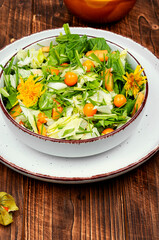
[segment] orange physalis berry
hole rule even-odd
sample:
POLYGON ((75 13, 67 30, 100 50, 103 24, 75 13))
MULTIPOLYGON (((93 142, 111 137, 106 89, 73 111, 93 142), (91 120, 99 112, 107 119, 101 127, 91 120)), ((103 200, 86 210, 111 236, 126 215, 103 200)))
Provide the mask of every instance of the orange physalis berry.
POLYGON ((51 68, 50 70, 52 75, 55 73, 57 76, 59 74, 59 70, 55 68, 51 68))
POLYGON ((122 94, 117 94, 114 98, 114 104, 116 107, 120 107, 124 105, 127 101, 125 96, 122 94))
POLYGON ((60 65, 66 67, 70 64, 67 63, 63 63, 60 65))
POLYGON ((115 131, 111 128, 105 128, 107 129, 103 130, 102 135, 108 134, 109 133, 113 131, 115 131))
POLYGON ((65 74, 65 78, 64 81, 66 85, 71 86, 72 86, 76 84, 78 80, 78 76, 73 72, 68 72, 65 74))
POLYGON ((86 72, 90 72, 92 68, 96 67, 95 66, 94 63, 90 60, 86 60, 83 64, 83 65, 86 69, 86 72))
POLYGON ((83 109, 83 113, 88 117, 93 116, 95 113, 96 115, 97 109, 93 107, 95 106, 91 103, 87 103, 87 105, 86 103, 83 109))

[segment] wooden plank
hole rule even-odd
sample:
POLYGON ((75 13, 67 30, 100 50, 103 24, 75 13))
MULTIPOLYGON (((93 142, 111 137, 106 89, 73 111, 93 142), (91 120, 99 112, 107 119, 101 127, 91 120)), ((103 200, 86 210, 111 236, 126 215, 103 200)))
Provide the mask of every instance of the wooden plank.
MULTIPOLYGON (((11 42, 22 37, 31 33, 31 24, 32 18, 31 14, 32 4, 32 0, 23 1, 19 0, 8 0, 10 1, 1 0, 0 3, 0 49, 11 42)), ((25 205, 24 197, 25 191, 25 186, 24 181, 25 177, 13 171, 1 164, 0 165, 0 191, 4 191, 10 194, 14 197, 19 208, 19 210, 13 214, 13 218, 14 222, 10 225, 6 227, 0 226, 0 240, 9 240, 22 239, 23 231, 23 226, 24 222, 23 221, 24 217, 23 213, 23 209, 25 205)), ((17 153, 18 155, 18 148, 17 153)), ((6 150, 7 152, 7 147, 6 150)))
POLYGON ((32 0, 28 0, 23 1, 19 0, 12 0, 8 1, 2 0, 0 2, 0 23, 1 21, 0 27, 0 31, 1 35, 0 40, 0 49, 4 46, 15 40, 27 35, 31 34, 31 25, 32 17, 31 13, 32 5, 32 0))
POLYGON ((152 159, 141 167, 133 171, 128 175, 122 177, 123 179, 123 190, 124 208, 125 216, 126 236, 130 239, 157 239, 157 235, 158 233, 157 229, 153 229, 152 226, 156 226, 159 217, 158 212, 158 200, 159 202, 158 194, 159 192, 157 188, 153 186, 157 186, 158 176, 156 180, 156 174, 154 173, 156 164, 159 160, 159 158, 156 154, 152 159), (152 219, 152 215, 153 217, 155 219, 152 219))
POLYGON ((74 211, 72 202, 70 196, 71 194, 69 185, 58 185, 54 184, 53 187, 53 216, 52 214, 53 222, 53 233, 54 239, 71 239, 72 230, 73 226, 74 216, 74 211))
POLYGON ((14 213, 13 214, 13 223, 7 227, 0 225, 0 240, 4 240, 2 239, 9 240, 14 240, 16 236, 16 239, 21 239, 22 235, 23 221, 23 214, 24 200, 23 196, 25 187, 24 186, 24 177, 20 174, 16 173, 2 164, 0 164, 0 191, 6 192, 12 195, 14 198, 18 207, 19 207, 19 210, 14 213))
POLYGON ((42 31, 43 30, 55 28, 62 27, 65 22, 68 22, 68 20, 70 17, 65 6, 64 7, 63 1, 57 0, 51 1, 53 0, 36 0, 35 2, 34 0, 33 11, 33 17, 32 28, 32 32, 42 31))
POLYGON ((118 239, 118 236, 122 236, 122 239, 153 239, 157 239, 158 235, 157 227, 158 217, 158 198, 159 194, 157 186, 159 179, 158 174, 159 158, 156 154, 150 161, 129 173, 114 179, 99 183, 74 186, 51 184, 24 177, 17 173, 0 164, 0 172, 3 172, 3 176, 0 179, 0 189, 11 193, 15 198, 20 210, 14 214, 14 223, 7 227, 1 227, 0 232, 1 236, 5 235, 8 240, 11 233, 14 236, 21 236, 24 224, 23 234, 27 240, 34 239, 48 239, 55 235, 57 240, 62 236, 68 239, 82 239, 118 239), (23 186, 24 191, 20 190, 20 186, 23 186), (13 189, 12 186, 18 186, 13 189))
POLYGON ((159 48, 157 47, 157 43, 159 39, 159 17, 157 18, 159 10, 159 4, 158 0, 149 1, 147 0, 139 0, 141 1, 137 1, 132 10, 120 21, 112 25, 110 25, 110 30, 114 32, 122 35, 132 39, 147 48, 158 57, 159 57, 159 48))
POLYGON ((27 182, 27 192, 25 196, 25 210, 24 214, 25 218, 24 220, 25 228, 24 232, 25 236, 25 239, 31 240, 32 239, 38 239, 40 240, 45 238, 46 239, 51 239, 52 237, 52 199, 48 197, 48 193, 52 195, 52 187, 50 190, 47 184, 47 187, 46 184, 36 181, 37 180, 28 179, 27 182))

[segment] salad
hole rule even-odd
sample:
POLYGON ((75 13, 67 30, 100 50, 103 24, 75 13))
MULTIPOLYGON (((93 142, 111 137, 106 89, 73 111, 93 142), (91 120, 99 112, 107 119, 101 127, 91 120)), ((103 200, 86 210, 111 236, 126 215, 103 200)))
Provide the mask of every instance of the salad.
POLYGON ((110 133, 130 120, 140 107, 144 99, 146 76, 142 75, 143 70, 139 64, 134 70, 127 60, 127 50, 117 51, 112 51, 104 38, 89 38, 85 35, 71 34, 68 23, 63 25, 66 34, 61 34, 56 37, 56 42, 50 42, 49 46, 38 45, 34 48, 29 49, 19 50, 15 57, 13 57, 5 68, 1 66, 3 69, 4 87, 0 89, 1 94, 6 108, 14 120, 22 126, 34 132, 51 138, 73 140, 87 139, 110 133))

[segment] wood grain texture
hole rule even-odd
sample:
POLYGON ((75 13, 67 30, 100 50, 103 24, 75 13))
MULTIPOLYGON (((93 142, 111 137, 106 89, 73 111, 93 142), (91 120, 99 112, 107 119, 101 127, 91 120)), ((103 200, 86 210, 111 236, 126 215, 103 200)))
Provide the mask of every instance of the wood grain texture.
POLYGON ((146 163, 131 172, 114 179, 101 182, 83 185, 62 185, 47 183, 25 177, 15 172, 0 164, 0 171, 2 174, 0 180, 0 190, 10 192, 15 198, 20 210, 14 214, 14 221, 10 226, 6 227, 0 226, 0 240, 19 239, 26 239, 28 240, 37 239, 41 240, 46 239, 100 239, 102 240, 107 239, 158 239, 159 236, 157 227, 159 219, 158 212, 158 202, 159 198, 158 183, 159 158, 157 153, 146 163))
POLYGON ((18 0, 14 0, 10 1, 6 0, 0 0, 0 23, 1 21, 0 28, 1 37, 0 44, 0 48, 10 43, 10 41, 18 39, 22 37, 31 33, 32 19, 31 10, 32 12, 32 1, 30 0, 24 0, 26 1, 18 0))
MULTIPOLYGON (((20 210, 14 213, 14 222, 10 225, 6 227, 0 226, 0 240, 46 240, 50 239, 61 240, 107 240, 134 239, 155 240, 159 239, 158 223, 159 219, 159 152, 143 165, 128 173, 113 179, 97 183, 81 185, 60 185, 38 181, 21 175, 1 164, 0 165, 0 191, 5 191, 13 195, 20 210)), ((0 49, 14 40, 35 32, 58 27, 62 27, 63 23, 67 22, 72 26, 88 26, 108 30, 130 38, 141 44, 148 49, 159 58, 159 4, 158 0, 137 0, 136 4, 127 16, 120 21, 112 24, 92 24, 84 22, 73 16, 66 8, 62 0, 0 0, 0 49)))

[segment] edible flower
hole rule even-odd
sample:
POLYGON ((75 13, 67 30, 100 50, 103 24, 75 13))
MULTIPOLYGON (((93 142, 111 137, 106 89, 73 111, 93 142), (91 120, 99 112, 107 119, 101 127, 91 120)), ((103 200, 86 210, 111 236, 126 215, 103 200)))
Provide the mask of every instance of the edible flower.
POLYGON ((128 94, 129 90, 131 90, 135 98, 136 96, 140 90, 140 86, 146 82, 146 76, 143 76, 141 75, 144 69, 143 68, 142 70, 140 65, 138 65, 135 70, 134 73, 130 73, 129 75, 126 71, 126 76, 123 76, 124 80, 126 80, 125 86, 124 87, 126 91, 126 94, 128 94))
POLYGON ((36 104, 39 98, 45 91, 44 89, 43 91, 43 85, 39 82, 37 81, 42 77, 39 77, 34 80, 35 76, 36 75, 32 75, 25 81, 20 77, 21 82, 20 83, 17 88, 19 95, 18 94, 17 99, 20 99, 26 107, 31 107, 36 104))

